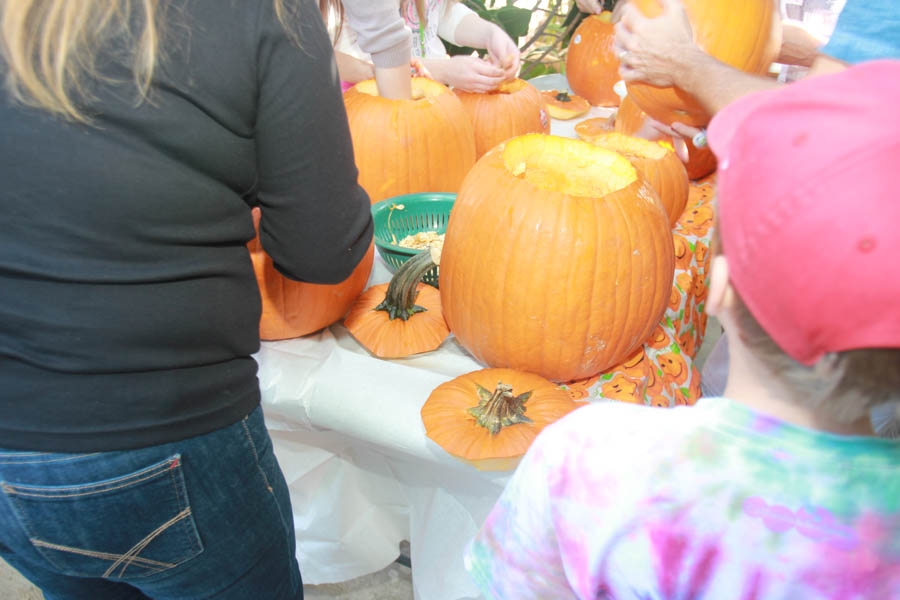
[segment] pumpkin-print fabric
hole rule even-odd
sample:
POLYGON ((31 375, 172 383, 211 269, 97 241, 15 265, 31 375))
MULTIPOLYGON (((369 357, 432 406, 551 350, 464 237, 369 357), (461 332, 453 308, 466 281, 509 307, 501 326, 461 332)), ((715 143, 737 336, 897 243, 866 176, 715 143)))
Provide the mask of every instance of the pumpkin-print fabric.
POLYGON ((715 187, 715 173, 699 181, 691 182, 688 202, 673 231, 676 264, 672 291, 665 315, 648 340, 627 360, 603 373, 593 377, 564 385, 574 400, 604 401, 610 400, 664 407, 694 404, 700 397, 700 374, 694 364, 694 359, 705 334, 707 319, 705 309, 711 253, 709 249, 715 226, 713 203, 715 187))

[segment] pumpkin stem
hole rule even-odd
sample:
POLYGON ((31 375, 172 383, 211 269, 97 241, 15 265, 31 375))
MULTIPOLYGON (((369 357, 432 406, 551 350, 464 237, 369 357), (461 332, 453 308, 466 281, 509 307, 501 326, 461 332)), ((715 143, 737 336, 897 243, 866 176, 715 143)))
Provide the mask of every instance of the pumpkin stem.
POLYGON ((556 94, 555 98, 557 101, 564 102, 571 102, 571 98, 567 92, 560 92, 556 94))
POLYGON ((468 413, 475 417, 478 424, 488 429, 492 435, 496 435, 504 427, 520 423, 532 423, 532 420, 525 416, 525 402, 530 398, 532 390, 513 397, 512 386, 499 382, 493 392, 481 386, 476 384, 480 400, 478 406, 467 409, 468 413))
POLYGON ((413 314, 426 311, 424 307, 414 304, 418 294, 417 285, 424 273, 435 266, 430 253, 426 251, 417 254, 402 265, 391 280, 383 301, 372 310, 381 310, 387 312, 390 320, 400 318, 406 322, 413 314))

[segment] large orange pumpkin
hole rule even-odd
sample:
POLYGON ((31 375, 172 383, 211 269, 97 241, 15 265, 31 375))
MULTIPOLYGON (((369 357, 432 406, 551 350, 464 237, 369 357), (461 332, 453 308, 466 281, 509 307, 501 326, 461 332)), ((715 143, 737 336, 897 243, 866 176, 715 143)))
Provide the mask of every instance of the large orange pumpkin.
POLYGON ((540 91, 528 82, 520 79, 503 82, 497 89, 487 93, 476 93, 454 90, 471 118, 475 130, 476 152, 476 159, 498 144, 512 137, 528 133, 549 133, 550 127, 549 120, 540 91))
POLYGON ((669 217, 670 224, 673 228, 681 216, 687 203, 689 192, 689 181, 685 167, 674 152, 655 142, 615 132, 608 132, 585 140, 623 155, 636 167, 652 187, 656 190, 669 217))
POLYGON ((573 92, 586 99, 595 106, 616 106, 619 102, 619 96, 613 91, 613 87, 620 79, 618 72, 619 62, 613 49, 614 35, 613 25, 610 21, 611 13, 605 11, 599 15, 590 15, 576 28, 567 50, 566 67, 566 77, 573 92))
POLYGON ((344 101, 347 111, 360 183, 368 193, 372 203, 401 194, 424 192, 457 192, 462 179, 475 162, 475 137, 470 119, 457 96, 440 83, 426 78, 413 78, 413 100, 396 100, 379 97, 374 79, 361 82, 344 92, 344 101))
POLYGON ((513 470, 537 435, 547 426, 585 403, 574 403, 568 392, 542 377, 529 373, 506 369, 483 369, 462 375, 435 388, 421 409, 421 415, 427 436, 449 453, 481 470, 513 470))
MULTIPOLYGON (((682 0, 698 46, 717 59, 740 70, 756 74, 765 74, 780 49, 780 29, 777 3, 772 0, 742 0, 738 2, 727 2, 720 0, 682 0)), ((697 127, 703 127, 709 122, 710 116, 695 99, 679 88, 663 88, 631 81, 627 85, 628 93, 642 110, 652 117, 666 124, 680 122, 697 127)), ((658 0, 628 0, 649 17, 656 17, 663 11, 658 0)))
POLYGON ((465 178, 449 220, 441 264, 441 296, 445 319, 458 340, 476 359, 487 365, 529 371, 557 382, 587 378, 624 359, 644 341, 662 316, 668 301, 674 270, 674 249, 669 221, 658 196, 624 156, 579 140, 530 133, 505 142, 482 157, 465 178))
POLYGON ((373 265, 374 253, 374 244, 370 246, 364 258, 349 277, 341 283, 330 285, 301 282, 288 279, 275 269, 272 259, 262 249, 258 233, 260 214, 259 209, 253 209, 253 216, 258 235, 247 244, 262 299, 262 314, 260 324, 260 338, 264 340, 276 340, 294 338, 315 332, 336 322, 343 317, 367 283, 373 265))
MULTIPOLYGON (((699 179, 715 171, 717 164, 716 158, 708 146, 699 149, 687 138, 688 161, 685 165, 689 179, 699 179)), ((647 116, 630 97, 626 96, 622 101, 616 114, 614 126, 615 131, 630 135, 640 130, 647 116)), ((674 142, 670 136, 663 136, 660 141, 665 142, 671 147, 674 142)))

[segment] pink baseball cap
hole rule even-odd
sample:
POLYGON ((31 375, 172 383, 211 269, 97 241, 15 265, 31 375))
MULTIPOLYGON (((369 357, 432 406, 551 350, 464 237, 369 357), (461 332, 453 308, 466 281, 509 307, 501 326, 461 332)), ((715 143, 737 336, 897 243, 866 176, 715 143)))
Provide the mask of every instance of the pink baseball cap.
POLYGON ((717 177, 720 233, 723 252, 727 256, 732 284, 760 325, 786 353, 803 364, 812 365, 825 353, 865 348, 900 348, 900 60, 881 60, 855 66, 837 74, 807 78, 780 88, 743 97, 717 114, 708 127, 708 140, 719 161, 717 177))

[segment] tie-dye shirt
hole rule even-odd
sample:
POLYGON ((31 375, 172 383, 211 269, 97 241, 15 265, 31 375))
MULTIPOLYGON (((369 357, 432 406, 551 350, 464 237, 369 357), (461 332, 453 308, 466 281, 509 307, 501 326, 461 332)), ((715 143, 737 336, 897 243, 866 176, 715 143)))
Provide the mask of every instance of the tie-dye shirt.
POLYGON ((728 399, 708 398, 691 407, 660 409, 620 403, 603 403, 581 408, 544 430, 532 446, 467 552, 466 566, 487 597, 521 600, 563 598, 633 600, 817 600, 900 599, 900 442, 866 437, 846 437, 800 428, 760 414, 728 399))

